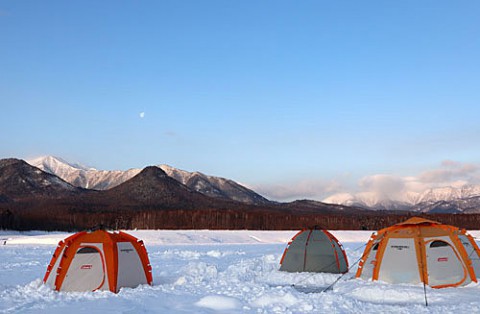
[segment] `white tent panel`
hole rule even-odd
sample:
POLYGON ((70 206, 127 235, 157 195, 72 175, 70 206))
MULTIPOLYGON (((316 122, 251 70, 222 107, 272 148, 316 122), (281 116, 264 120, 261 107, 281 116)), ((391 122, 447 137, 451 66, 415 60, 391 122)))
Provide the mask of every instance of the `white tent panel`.
POLYGON ((432 286, 455 284, 463 282, 467 277, 467 271, 454 248, 449 242, 444 241, 448 239, 436 239, 426 243, 427 264, 429 280, 429 285, 432 286))
POLYGON ((143 266, 140 258, 136 250, 133 245, 129 242, 117 242, 118 256, 118 264, 117 287, 117 291, 122 287, 135 287, 141 284, 147 284, 147 280, 143 266))
POLYGON ((360 279, 361 278, 367 280, 372 278, 373 274, 373 271, 376 264, 376 255, 378 251, 379 241, 375 241, 370 251, 364 264, 363 263, 363 268, 360 279))
POLYGON ((464 235, 459 235, 459 239, 460 239, 466 251, 468 257, 471 259, 472 263, 477 279, 480 279, 480 257, 475 250, 474 246, 472 244, 468 238, 464 235))
POLYGON ((108 282, 106 274, 105 263, 103 252, 103 244, 88 244, 88 246, 80 246, 75 255, 70 265, 60 290, 63 291, 83 291, 108 290, 108 282))
POLYGON ((52 288, 54 288, 55 282, 57 275, 58 266, 59 266, 61 260, 65 250, 65 246, 60 253, 60 254, 55 263, 45 283, 48 286, 52 288))
POLYGON ((386 247, 380 267, 378 280, 394 283, 411 283, 413 284, 421 282, 414 239, 410 238, 390 238, 387 243, 386 247))

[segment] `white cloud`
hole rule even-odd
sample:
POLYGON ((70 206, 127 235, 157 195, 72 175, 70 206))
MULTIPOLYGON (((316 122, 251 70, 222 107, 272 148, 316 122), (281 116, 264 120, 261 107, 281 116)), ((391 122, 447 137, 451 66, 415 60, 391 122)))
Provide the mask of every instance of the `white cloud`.
POLYGON ((139 115, 139 116, 142 120, 145 116, 145 112, 140 112, 139 115))
POLYGON ((419 175, 419 180, 423 182, 430 183, 440 183, 460 180, 467 181, 474 181, 478 182, 479 176, 479 170, 478 166, 471 163, 462 163, 449 160, 442 161, 441 168, 429 170, 424 172, 419 175))
POLYGON ((348 183, 348 177, 340 177, 330 181, 324 180, 304 180, 279 184, 265 184, 253 186, 252 189, 270 199, 281 201, 289 201, 297 199, 306 199, 322 200, 329 199, 345 199, 352 198, 356 195, 363 198, 366 197, 379 200, 384 199, 409 202, 421 193, 429 189, 449 186, 458 188, 467 185, 473 185, 480 184, 480 167, 476 164, 445 160, 438 167, 426 170, 415 175, 409 176, 404 176, 388 174, 375 174, 366 176, 360 179, 355 186, 348 183))
POLYGON ((396 199, 402 199, 406 189, 406 182, 405 178, 395 176, 391 175, 381 174, 378 174, 366 177, 365 177, 360 180, 358 184, 362 192, 370 192, 375 194, 378 198, 396 199))
MULTIPOLYGON (((392 200, 410 202, 421 193, 431 189, 445 187, 452 187, 459 188, 468 185, 475 185, 480 184, 480 169, 478 165, 471 163, 465 163, 448 160, 445 160, 436 168, 424 171, 414 176, 403 176, 384 174, 377 174, 366 176, 358 181, 356 191, 347 191, 361 198, 366 195, 377 200, 392 200)), ((326 199, 335 199, 338 197, 334 196, 326 199)))
POLYGON ((322 199, 326 196, 337 192, 343 189, 343 187, 340 182, 333 180, 328 182, 319 180, 302 180, 295 182, 291 182, 280 184, 265 184, 253 186, 252 189, 269 199, 280 201, 292 201, 298 199, 322 199))

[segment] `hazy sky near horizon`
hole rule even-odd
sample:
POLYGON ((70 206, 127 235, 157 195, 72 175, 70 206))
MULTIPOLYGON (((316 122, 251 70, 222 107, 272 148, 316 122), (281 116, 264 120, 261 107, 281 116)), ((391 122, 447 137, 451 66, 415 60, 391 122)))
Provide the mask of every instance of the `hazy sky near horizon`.
POLYGON ((44 155, 54 155, 102 169, 126 169, 164 163, 175 167, 234 179, 278 198, 321 197, 330 193, 357 188, 373 177, 391 176, 404 178, 449 170, 463 175, 450 177, 451 181, 477 180, 480 155, 480 2, 472 1, 84 1, 0 1, 0 157, 29 158, 44 155))

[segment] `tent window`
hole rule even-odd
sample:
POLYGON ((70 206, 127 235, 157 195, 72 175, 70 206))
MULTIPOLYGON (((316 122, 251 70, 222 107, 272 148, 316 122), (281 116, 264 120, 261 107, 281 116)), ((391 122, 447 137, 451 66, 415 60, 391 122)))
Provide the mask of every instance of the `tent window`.
POLYGON ((437 241, 433 241, 430 245, 430 248, 445 247, 450 245, 448 243, 444 241, 436 240, 437 241))
POLYGON ((87 254, 98 253, 98 250, 94 249, 96 248, 88 247, 84 247, 80 249, 79 249, 76 254, 87 254))

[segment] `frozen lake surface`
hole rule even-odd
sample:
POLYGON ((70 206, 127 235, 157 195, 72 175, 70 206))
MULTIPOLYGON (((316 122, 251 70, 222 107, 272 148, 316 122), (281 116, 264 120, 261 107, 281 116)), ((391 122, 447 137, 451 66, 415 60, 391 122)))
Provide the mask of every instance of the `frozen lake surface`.
MULTIPOLYGON (((448 313, 459 312, 480 313, 480 285, 474 284, 459 288, 433 289, 426 287, 429 307, 425 307, 423 285, 397 285, 353 279, 356 265, 331 290, 322 293, 323 288, 335 281, 339 275, 328 274, 288 273, 278 271, 280 259, 288 241, 297 231, 274 231, 139 230, 126 232, 144 240, 153 269, 154 285, 122 289, 117 295, 109 292, 63 293, 55 292, 42 284, 42 279, 57 243, 70 233, 32 231, 23 233, 11 231, 0 231, 0 313, 196 313, 448 313)), ((346 249, 350 266, 360 258, 371 231, 332 231, 346 249)), ((478 236, 480 232, 476 231, 471 235, 478 236)))

